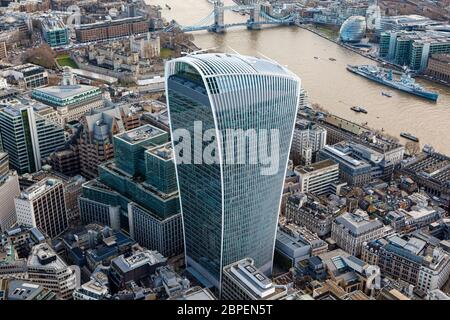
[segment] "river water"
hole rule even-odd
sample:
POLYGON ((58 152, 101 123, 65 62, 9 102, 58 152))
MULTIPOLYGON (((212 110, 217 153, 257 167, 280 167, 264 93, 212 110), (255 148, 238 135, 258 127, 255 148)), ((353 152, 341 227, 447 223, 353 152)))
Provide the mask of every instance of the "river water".
MULTIPOLYGON (((216 48, 221 51, 230 52, 236 51, 242 54, 271 58, 286 66, 302 79, 302 87, 307 90, 311 102, 320 104, 325 109, 337 115, 358 123, 366 123, 370 127, 384 131, 398 138, 401 131, 407 131, 418 137, 421 145, 430 144, 438 151, 450 154, 450 88, 419 80, 422 85, 441 94, 436 103, 385 87, 348 72, 345 68, 347 64, 374 64, 374 62, 344 48, 309 31, 293 26, 266 27, 258 31, 250 31, 244 28, 233 28, 222 34, 216 34, 205 31, 194 32, 196 46, 203 48, 216 48), (369 114, 357 114, 349 109, 355 105, 363 106, 369 114), (381 91, 387 91, 392 94, 392 98, 382 96, 381 91), (337 61, 329 61, 330 56, 337 61), (314 59, 315 55, 320 59, 314 59)), ((163 8, 162 14, 168 20, 174 19, 182 25, 193 25, 209 14, 214 7, 206 0, 146 0, 153 4, 160 4, 163 8), (171 10, 166 8, 165 3, 170 6, 171 10)), ((225 16, 225 23, 245 21, 248 17, 229 11, 225 16)), ((225 5, 233 5, 232 0, 225 0, 225 5)), ((407 142, 402 137, 400 141, 407 142)))

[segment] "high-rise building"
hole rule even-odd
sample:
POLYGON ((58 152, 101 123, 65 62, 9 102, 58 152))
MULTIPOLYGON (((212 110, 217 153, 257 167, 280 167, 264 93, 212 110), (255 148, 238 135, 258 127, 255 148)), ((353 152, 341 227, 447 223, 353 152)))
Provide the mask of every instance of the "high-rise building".
POLYGON ((8 152, 11 167, 18 171, 19 174, 35 172, 41 168, 41 161, 47 157, 56 150, 63 147, 65 143, 64 129, 53 122, 43 117, 30 105, 19 103, 8 105, 0 110, 0 130, 4 151, 8 152))
POLYGON ((81 122, 83 126, 81 134, 78 142, 81 170, 81 174, 88 179, 95 179, 98 175, 97 166, 102 163, 114 157, 113 139, 113 135, 129 130, 133 129, 139 126, 139 121, 128 121, 128 119, 136 117, 127 105, 111 107, 92 110, 87 114, 82 117, 81 122))
POLYGON ((17 219, 18 223, 26 226, 37 227, 44 232, 51 238, 58 236, 68 228, 68 220, 66 210, 63 181, 51 178, 47 178, 42 180, 22 191, 20 197, 15 199, 15 204, 17 219))
POLYGON ((228 54, 196 54, 172 60, 166 64, 166 91, 173 140, 185 235, 185 250, 187 266, 204 277, 220 291, 224 266, 248 257, 253 258, 256 267, 267 273, 271 273, 279 207, 300 93, 300 79, 283 67, 273 62, 257 58, 228 54), (258 151, 272 149, 276 145, 280 148, 276 151, 278 160, 271 172, 264 172, 268 165, 256 160, 258 151), (202 162, 202 142, 193 143, 200 137, 206 139, 215 150, 211 154, 215 161, 202 162), (236 132, 238 137, 230 137, 227 148, 223 147, 226 139, 220 133, 236 132), (271 130, 278 132, 279 141, 274 141, 263 135, 271 130), (251 141, 252 129, 261 139, 257 149, 251 141), (179 132, 187 133, 191 141, 175 138, 179 132), (194 151, 182 150, 182 156, 176 146, 181 143, 194 151), (215 137, 206 137, 211 131, 215 132, 215 137), (194 160, 183 161, 194 154, 194 160), (236 157, 239 164, 233 164, 236 157), (246 152, 235 152, 240 149, 246 152))
POLYGON ((67 265, 54 251, 46 242, 33 247, 32 251, 27 261, 28 279, 29 281, 40 285, 55 292, 60 299, 70 299, 75 288, 80 285, 80 276, 79 269, 75 267, 67 265))
POLYGON ((421 72, 424 71, 427 67, 430 56, 434 54, 446 54, 450 53, 450 40, 446 32, 432 31, 387 31, 380 34, 380 49, 379 53, 380 57, 402 66, 406 65, 409 69, 421 72))
POLYGON ((10 227, 16 222, 16 218, 14 202, 15 197, 19 196, 20 192, 19 182, 17 173, 14 171, 9 172, 9 167, 8 154, 0 151, 0 204, 1 202, 0 211, 0 232, 3 232, 10 227))
POLYGON ((183 241, 181 215, 179 211, 179 202, 175 171, 168 133, 150 125, 145 125, 114 136, 115 159, 99 165, 99 178, 83 184, 83 193, 79 200, 81 219, 83 223, 97 222, 108 225, 115 229, 123 229, 129 231, 133 239, 149 249, 155 249, 165 256, 173 256, 183 252, 183 241))
POLYGON ((47 17, 42 20, 41 23, 42 34, 45 41, 52 47, 67 45, 69 42, 69 34, 68 29, 64 23, 60 19, 56 17, 47 17))
POLYGON ((339 165, 335 162, 329 159, 327 160, 320 161, 308 166, 299 166, 295 168, 295 172, 299 178, 300 188, 300 192, 305 193, 309 192, 317 195, 328 194, 333 193, 335 189, 334 185, 339 179, 339 165))
POLYGON ((294 159, 294 161, 299 162, 304 165, 309 165, 317 160, 317 152, 321 149, 326 145, 327 133, 326 129, 311 122, 303 119, 301 119, 296 121, 296 125, 294 131, 293 141, 292 142, 291 153, 294 159))

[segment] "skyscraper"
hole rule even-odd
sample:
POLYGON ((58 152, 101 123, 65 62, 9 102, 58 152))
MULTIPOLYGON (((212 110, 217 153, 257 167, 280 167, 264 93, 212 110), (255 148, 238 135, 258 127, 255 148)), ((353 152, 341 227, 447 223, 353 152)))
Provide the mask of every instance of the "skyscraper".
POLYGON ((47 157, 56 150, 63 147, 65 142, 64 129, 55 123, 39 114, 34 108, 39 106, 18 103, 5 106, 0 111, 0 130, 4 151, 8 152, 11 167, 18 171, 19 174, 37 172, 41 167, 41 161, 47 157))
POLYGON ((276 229, 282 189, 293 132, 300 91, 300 79, 283 67, 271 61, 246 56, 226 54, 195 54, 168 61, 166 68, 166 91, 179 187, 185 235, 185 250, 187 267, 207 279, 221 291, 223 267, 249 256, 255 261, 255 266, 264 272, 271 273, 276 229), (270 150, 278 148, 273 154, 279 157, 272 173, 262 172, 267 164, 262 158, 254 161, 258 152, 270 150), (216 161, 197 161, 210 147, 211 155, 216 161), (278 140, 273 137, 264 139, 263 132, 278 132, 278 140), (193 151, 194 162, 185 161, 189 151, 193 151), (257 143, 253 143, 251 131, 258 136, 257 143), (189 133, 190 137, 179 137, 181 132, 189 133), (215 133, 214 137, 207 137, 211 130, 215 133), (225 133, 237 133, 230 139, 226 139, 231 135, 225 133), (186 145, 190 148, 180 149, 181 145, 186 145), (199 148, 197 143, 199 136, 201 140, 199 148))

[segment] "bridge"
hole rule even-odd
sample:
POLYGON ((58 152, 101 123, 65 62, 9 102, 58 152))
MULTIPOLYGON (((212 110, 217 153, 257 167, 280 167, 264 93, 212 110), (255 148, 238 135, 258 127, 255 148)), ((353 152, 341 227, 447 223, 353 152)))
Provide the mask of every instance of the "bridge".
POLYGON ((190 32, 204 30, 219 33, 223 32, 228 28, 245 26, 249 29, 259 29, 264 25, 287 25, 295 23, 298 19, 298 14, 294 13, 288 13, 283 16, 280 14, 270 14, 270 6, 264 5, 258 3, 250 5, 240 5, 224 6, 222 0, 218 0, 214 2, 214 9, 205 17, 193 25, 187 26, 182 26, 175 22, 173 22, 164 30, 169 32, 178 27, 182 32, 190 32), (249 13, 249 19, 245 22, 229 23, 225 23, 224 18, 224 12, 229 11, 249 13))

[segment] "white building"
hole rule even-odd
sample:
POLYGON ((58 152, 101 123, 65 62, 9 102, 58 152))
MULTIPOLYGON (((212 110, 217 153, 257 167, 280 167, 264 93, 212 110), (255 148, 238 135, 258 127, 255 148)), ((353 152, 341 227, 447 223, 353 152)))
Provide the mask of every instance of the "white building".
POLYGON ((68 266, 53 250, 48 244, 43 243, 33 247, 32 251, 28 259, 27 265, 28 271, 28 280, 41 285, 55 292, 60 299, 71 299, 74 289, 79 286, 80 278, 79 268, 75 266, 68 266))
POLYGON ((15 199, 15 205, 17 218, 17 222, 26 226, 37 227, 48 235, 49 237, 54 238, 66 230, 68 226, 68 222, 65 202, 63 181, 56 179, 46 178, 22 191, 19 197, 15 199))
POLYGON ((383 223, 376 219, 370 219, 367 213, 357 208, 353 213, 345 213, 335 219, 332 224, 331 237, 339 247, 352 255, 356 256, 360 255, 362 246, 364 242, 368 242, 375 239, 382 238, 392 228, 386 228, 383 223))
POLYGON ((328 159, 310 165, 304 166, 297 166, 294 170, 295 174, 299 177, 300 188, 300 192, 305 193, 309 192, 318 195, 333 193, 333 186, 339 179, 339 165, 333 161, 328 159))
POLYGON ((429 255, 425 256, 421 266, 420 265, 417 287, 423 291, 423 292, 427 292, 431 290, 440 289, 446 283, 449 278, 450 272, 450 258, 448 254, 444 253, 441 248, 434 248, 431 256, 429 255))
POLYGON ((316 125, 306 120, 300 119, 302 120, 297 120, 294 131, 292 144, 291 148, 291 152, 295 155, 300 156, 302 164, 308 165, 315 161, 315 154, 326 145, 327 131, 322 127, 316 125))
POLYGON ((95 280, 90 280, 90 281, 82 285, 74 291, 73 292, 73 299, 76 300, 100 300, 104 299, 108 294, 109 296, 109 289, 104 285, 103 285, 95 280))

